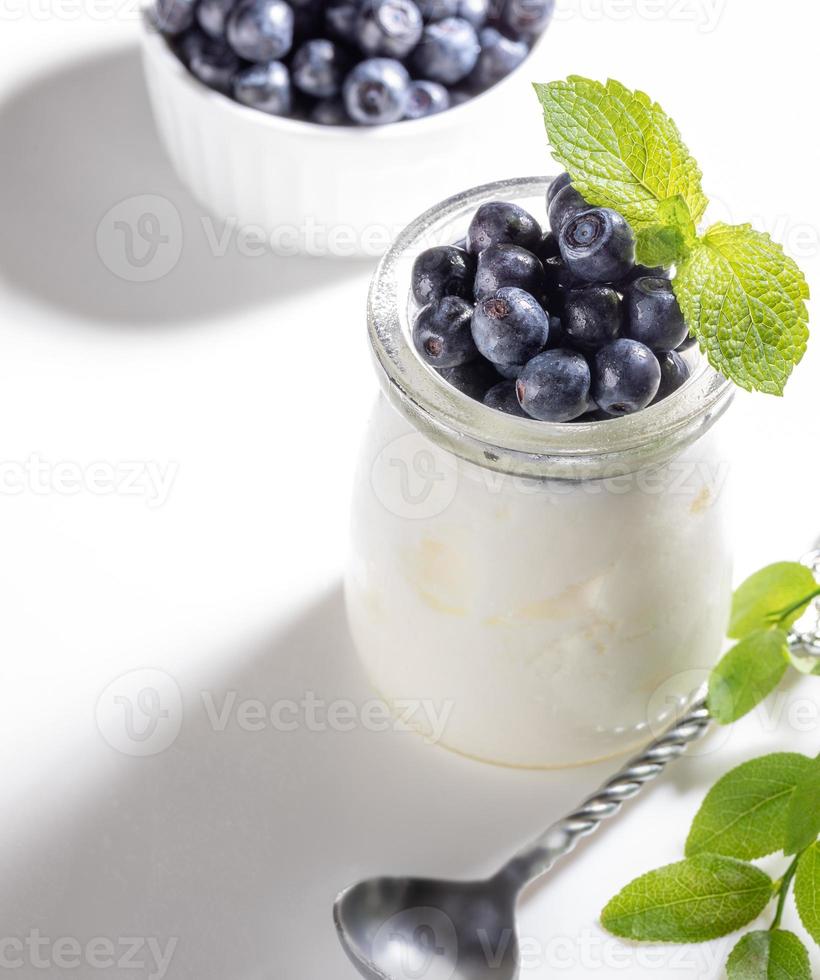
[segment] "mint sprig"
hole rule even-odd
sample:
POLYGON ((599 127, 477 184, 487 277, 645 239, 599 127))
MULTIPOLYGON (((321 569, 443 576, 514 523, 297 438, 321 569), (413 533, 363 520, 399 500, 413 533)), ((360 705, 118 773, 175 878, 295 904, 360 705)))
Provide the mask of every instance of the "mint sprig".
MULTIPOLYGON (((642 875, 629 884, 607 904, 600 917, 604 927, 615 935, 634 940, 656 942, 702 942, 722 936, 754 921, 768 905, 775 904, 770 928, 750 932, 735 945, 726 965, 728 980, 811 980, 809 953, 798 936, 781 928, 791 888, 797 912, 806 931, 820 945, 820 762, 798 753, 778 752, 745 762, 724 775, 710 790, 694 818, 686 843, 685 860, 642 875), (778 853, 788 860, 780 878, 774 882, 751 862, 778 853)), ((719 663, 710 677, 709 708, 719 721, 727 722, 745 713, 777 684, 790 665, 786 631, 820 594, 820 589, 811 570, 802 564, 780 561, 750 576, 734 593, 729 633, 738 642, 719 663)))
POLYGON ((709 202, 701 188, 701 172, 670 117, 642 91, 632 91, 613 79, 603 83, 573 75, 565 80, 535 85, 554 157, 567 169, 576 188, 590 204, 612 208, 624 215, 636 232, 638 261, 647 265, 677 266, 674 288, 690 330, 713 367, 742 388, 781 395, 788 378, 805 353, 808 338, 807 283, 799 268, 770 237, 747 226, 714 225, 700 236, 696 230, 709 202))

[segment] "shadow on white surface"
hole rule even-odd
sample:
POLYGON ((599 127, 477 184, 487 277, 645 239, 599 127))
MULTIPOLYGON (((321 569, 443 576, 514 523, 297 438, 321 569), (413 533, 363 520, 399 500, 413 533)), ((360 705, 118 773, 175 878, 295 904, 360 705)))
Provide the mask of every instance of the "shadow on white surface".
POLYGON ((137 48, 130 47, 38 76, 12 93, 0 105, 0 170, 0 213, 3 217, 3 233, 0 237, 0 274, 10 286, 71 314, 97 322, 154 325, 194 321, 270 302, 303 290, 311 293, 371 267, 375 260, 275 256, 267 245, 240 239, 236 230, 211 220, 177 179, 159 142, 150 111, 137 48))
MULTIPOLYGON (((223 676, 215 680, 180 681, 185 709, 183 728, 173 746, 149 758, 130 758, 95 738, 88 757, 65 760, 90 785, 71 801, 50 798, 46 783, 40 803, 44 820, 20 833, 0 880, 0 917, 7 935, 26 936, 36 927, 47 937, 70 936, 86 944, 91 937, 155 937, 163 946, 172 936, 179 939, 167 977, 218 980, 279 976, 299 980, 354 977, 332 931, 331 908, 336 891, 355 880, 377 873, 411 873, 470 878, 489 872, 512 850, 580 800, 611 771, 612 764, 554 773, 506 770, 475 763, 428 745, 416 734, 364 730, 242 730, 233 714, 223 731, 215 730, 203 706, 202 693, 206 689, 219 710, 229 692, 270 705, 282 699, 300 700, 309 691, 325 701, 348 699, 358 706, 373 697, 350 648, 339 589, 321 599, 280 634, 247 651, 225 651, 223 676)), ((70 975, 89 979, 101 972, 86 965, 70 975)), ((557 901, 571 880, 557 874, 557 901)), ((596 846, 607 847, 604 833, 596 846)))

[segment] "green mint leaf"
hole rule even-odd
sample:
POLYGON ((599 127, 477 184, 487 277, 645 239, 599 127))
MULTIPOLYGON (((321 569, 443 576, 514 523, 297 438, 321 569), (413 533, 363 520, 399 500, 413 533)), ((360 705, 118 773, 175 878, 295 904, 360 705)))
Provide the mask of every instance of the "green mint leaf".
MULTIPOLYGON (((728 636, 737 639, 741 639, 756 630, 775 624, 779 614, 816 590, 817 584, 811 570, 803 564, 792 562, 781 562, 767 566, 746 579, 734 593, 728 636)), ((784 621, 783 627, 788 628, 801 616, 807 606, 802 606, 784 621)))
POLYGON ((772 882, 766 874, 755 867, 732 858, 709 854, 703 854, 643 875, 631 883, 609 902, 601 916, 602 925, 613 934, 627 939, 660 942, 702 942, 728 934, 757 918, 772 898, 772 882))
POLYGON ((799 861, 795 879, 794 892, 795 900, 801 921, 816 943, 820 944, 820 842, 816 842, 803 853, 799 861))
POLYGON ((696 230, 683 197, 679 195, 659 203, 658 223, 645 227, 637 232, 636 256, 639 263, 652 267, 657 266, 667 267, 686 256, 696 241, 696 230))
POLYGON ((686 856, 691 857, 704 852, 724 855, 746 860, 753 860, 783 849, 786 838, 787 814, 795 788, 813 764, 806 756, 794 753, 774 753, 749 761, 728 772, 710 790, 695 818, 686 845, 686 856))
POLYGON ((727 980, 811 980, 811 968, 808 951, 798 937, 789 931, 779 930, 757 931, 744 936, 730 954, 727 964, 727 980))
POLYGON ((786 854, 795 854, 809 847, 820 836, 820 755, 810 763, 797 782, 787 810, 785 848, 786 854))
POLYGON ((721 724, 729 724, 741 718, 767 697, 779 684, 789 664, 789 654, 786 633, 781 630, 764 629, 751 633, 725 654, 710 675, 708 687, 708 707, 714 718, 721 724))
POLYGON ((719 223, 710 228, 678 268, 673 285, 687 323, 713 367, 742 388, 781 396, 792 370, 802 358, 808 341, 808 314, 805 303, 809 296, 808 284, 799 268, 767 234, 755 231, 750 225, 734 226, 719 223))
POLYGON ((684 143, 674 122, 644 93, 631 90, 611 79, 606 84, 572 75, 567 80, 534 85, 543 110, 547 134, 555 156, 568 170, 577 189, 591 204, 610 207, 622 214, 637 232, 646 226, 664 225, 659 207, 662 201, 680 196, 693 226, 702 218, 708 202, 701 188, 701 172, 684 143))

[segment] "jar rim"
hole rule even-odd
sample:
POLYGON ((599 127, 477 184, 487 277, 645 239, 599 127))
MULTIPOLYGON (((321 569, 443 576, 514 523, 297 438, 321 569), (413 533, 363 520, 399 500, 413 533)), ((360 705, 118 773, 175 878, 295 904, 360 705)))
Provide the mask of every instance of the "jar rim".
POLYGON ((466 190, 425 211, 401 232, 379 264, 371 284, 368 301, 368 327, 371 346, 379 369, 382 390, 397 409, 415 426, 443 448, 482 467, 523 476, 578 479, 601 478, 633 472, 670 459, 703 434, 724 412, 734 396, 734 386, 710 367, 704 359, 683 387, 657 404, 628 416, 595 422, 551 423, 509 415, 491 408, 457 390, 421 359, 412 343, 410 329, 410 270, 416 255, 433 244, 444 244, 445 230, 465 219, 462 235, 475 209, 488 200, 516 201, 544 196, 553 177, 528 177, 497 181, 466 190))

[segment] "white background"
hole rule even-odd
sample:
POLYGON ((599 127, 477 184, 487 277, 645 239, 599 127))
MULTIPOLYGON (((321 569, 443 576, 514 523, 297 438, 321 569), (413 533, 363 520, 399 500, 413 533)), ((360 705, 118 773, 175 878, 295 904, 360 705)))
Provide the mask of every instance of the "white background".
MULTIPOLYGON (((478 875, 596 786, 606 765, 561 774, 506 771, 462 760, 404 733, 246 730, 233 714, 222 731, 209 720, 204 702, 252 699, 370 698, 346 635, 338 585, 345 558, 349 490, 360 433, 377 388, 364 340, 364 303, 370 263, 241 256, 233 243, 222 256, 209 249, 200 211, 169 169, 152 127, 138 63, 135 11, 118 0, 0 0, 0 278, 0 460, 20 467, 36 453, 50 481, 88 475, 90 463, 155 465, 174 478, 167 498, 32 483, 0 493, 0 773, 0 938, 47 936, 41 953, 60 977, 150 976, 147 947, 134 956, 141 969, 98 965, 90 940, 106 939, 122 957, 127 937, 177 942, 167 977, 215 980, 353 978, 331 931, 330 907, 336 891, 359 876, 381 872, 478 875), (165 278, 141 284, 121 280, 106 268, 95 247, 96 226, 111 207, 144 193, 164 196, 181 215, 184 243, 178 264, 165 278), (119 751, 114 696, 133 694, 144 674, 108 688, 122 673, 144 669, 163 670, 178 735, 165 750, 139 759, 119 751), (82 966, 60 968, 54 944, 59 936, 80 944, 82 966)), ((649 91, 674 116, 703 169, 717 217, 753 221, 785 242, 820 293, 820 127, 816 115, 818 18, 813 3, 754 0, 574 0, 563 12, 529 69, 541 81, 573 73, 616 78, 649 91)), ((605 938, 594 923, 604 902, 634 874, 679 858, 689 821, 711 780, 755 751, 820 749, 817 687, 806 682, 736 727, 721 748, 685 762, 541 886, 522 907, 521 930, 530 951, 524 977, 718 977, 731 940, 679 952, 623 946, 605 938)), ((768 560, 798 557, 817 536, 820 346, 813 347, 782 399, 743 397, 733 408, 731 444, 737 478, 737 577, 768 560)), ((551 171, 545 151, 515 152, 516 130, 542 126, 525 72, 513 90, 507 118, 486 121, 488 140, 510 140, 509 175, 551 171)), ((12 976, 45 976, 28 952, 12 976)), ((458 167, 458 147, 442 146, 442 167, 458 167)))

